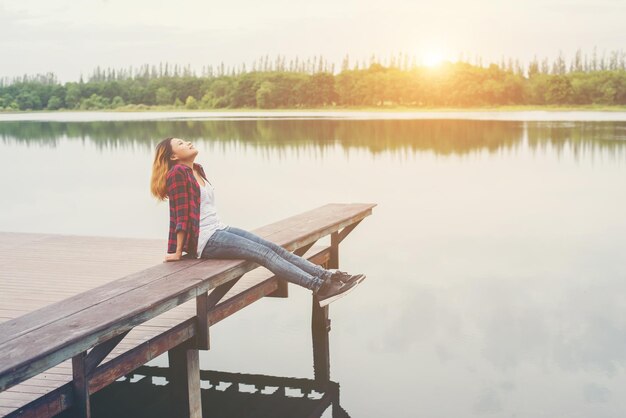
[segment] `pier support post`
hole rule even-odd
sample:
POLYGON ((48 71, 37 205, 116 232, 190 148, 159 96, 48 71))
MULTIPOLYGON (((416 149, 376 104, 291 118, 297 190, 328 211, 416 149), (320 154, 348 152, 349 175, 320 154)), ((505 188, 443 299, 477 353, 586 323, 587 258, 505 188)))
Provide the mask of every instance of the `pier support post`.
POLYGON ((196 336, 197 348, 203 350, 210 350, 209 313, 209 311, 213 309, 235 284, 240 280, 242 276, 239 276, 231 280, 218 286, 209 293, 204 292, 196 297, 196 319, 197 323, 196 332, 196 336))
MULTIPOLYGON (((316 297, 312 297, 312 318, 311 323, 313 350, 313 356, 314 378, 318 381, 330 381, 330 375, 329 332, 331 328, 331 322, 329 316, 329 306, 320 307, 316 297)), ((326 268, 338 268, 338 250, 339 244, 342 238, 337 231, 331 234, 331 241, 330 256, 326 268)))
MULTIPOLYGON (((327 268, 339 269, 339 244, 345 236, 341 236, 339 232, 331 233, 330 255, 327 268)), ((343 230, 348 229, 347 227, 343 230)))
POLYGON ((170 380, 169 384, 172 389, 171 393, 174 401, 176 410, 180 412, 181 416, 192 418, 202 418, 201 392, 199 366, 199 351, 193 338, 168 351, 170 374, 170 380))
POLYGON ((313 295, 312 310, 312 321, 311 326, 312 330, 313 358, 314 378, 318 381, 330 381, 330 376, 329 341, 330 321, 328 314, 328 306, 320 307, 317 299, 313 295))
POLYGON ((98 366, 117 345, 131 330, 127 330, 104 342, 96 346, 88 353, 85 351, 78 354, 72 358, 72 370, 73 378, 72 382, 73 388, 73 415, 77 418, 91 418, 89 381, 98 366))
POLYGON ((72 358, 73 386, 73 393, 74 397, 73 402, 73 414, 74 418, 90 418, 91 414, 89 390, 89 376, 87 372, 87 367, 86 363, 87 353, 83 352, 72 358))

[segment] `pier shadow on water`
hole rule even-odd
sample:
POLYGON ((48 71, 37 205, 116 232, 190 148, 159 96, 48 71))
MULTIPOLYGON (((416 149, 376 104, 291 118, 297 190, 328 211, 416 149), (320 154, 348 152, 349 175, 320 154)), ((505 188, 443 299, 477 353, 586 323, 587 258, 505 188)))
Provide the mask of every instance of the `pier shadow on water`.
MULTIPOLYGON (((236 373, 208 370, 201 370, 202 389, 201 390, 203 417, 246 417, 299 418, 320 417, 331 407, 333 418, 346 418, 350 416, 339 404, 339 384, 332 381, 317 381, 313 379, 284 377, 236 373)), ((169 373, 167 368, 143 366, 133 373, 115 382, 92 396, 92 418, 121 418, 176 418, 182 416, 175 406, 171 389, 166 380, 169 373)), ((56 416, 62 418, 70 417, 70 410, 56 416)))

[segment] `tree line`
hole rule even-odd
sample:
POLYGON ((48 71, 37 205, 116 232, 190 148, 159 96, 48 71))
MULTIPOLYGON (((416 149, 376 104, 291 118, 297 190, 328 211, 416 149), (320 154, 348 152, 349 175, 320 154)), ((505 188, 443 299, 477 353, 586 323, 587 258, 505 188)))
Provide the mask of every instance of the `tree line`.
POLYGON ((97 67, 88 78, 73 82, 60 83, 54 73, 0 79, 0 110, 11 111, 21 110, 98 109, 139 109, 151 107, 198 109, 239 108, 286 108, 384 106, 430 107, 520 105, 626 105, 626 56, 621 50, 599 56, 595 48, 591 56, 578 51, 568 64, 561 52, 553 61, 532 59, 527 66, 510 59, 484 66, 480 57, 471 62, 462 58, 455 62, 446 61, 435 67, 422 66, 407 54, 398 54, 382 61, 374 55, 367 61, 350 62, 349 56, 345 57, 339 71, 321 56, 306 60, 263 57, 248 67, 204 66, 199 75, 188 66, 164 64, 117 69, 97 67))

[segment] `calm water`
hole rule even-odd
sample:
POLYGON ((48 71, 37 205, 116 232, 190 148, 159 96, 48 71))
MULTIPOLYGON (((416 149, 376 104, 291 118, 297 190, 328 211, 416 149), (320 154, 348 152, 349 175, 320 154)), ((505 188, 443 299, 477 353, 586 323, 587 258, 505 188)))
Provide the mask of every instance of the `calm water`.
MULTIPOLYGON (((376 202, 379 206, 343 241, 339 261, 343 270, 368 273, 368 279, 352 294, 331 305, 331 378, 341 384, 341 404, 354 417, 623 417, 626 410, 626 121, 592 121, 413 119, 290 118, 203 120, 197 115, 192 120, 58 121, 0 121, 0 185, 4 196, 0 220, 0 230, 164 239, 164 253, 168 222, 168 205, 151 199, 148 188, 154 145, 166 135, 191 139, 200 151, 198 158, 215 186, 218 210, 225 223, 250 229, 332 202, 376 202)), ((309 291, 291 284, 290 299, 265 299, 214 327, 211 350, 202 356, 202 368, 283 376, 312 377, 309 291)))

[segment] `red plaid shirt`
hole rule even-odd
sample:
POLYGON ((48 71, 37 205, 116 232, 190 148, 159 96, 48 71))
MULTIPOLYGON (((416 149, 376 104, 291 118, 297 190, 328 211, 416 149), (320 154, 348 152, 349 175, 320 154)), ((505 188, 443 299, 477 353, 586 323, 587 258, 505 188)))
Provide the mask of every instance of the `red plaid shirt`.
MULTIPOLYGON (((182 250, 187 253, 187 256, 196 258, 199 233, 200 201, 200 187, 190 167, 183 164, 176 164, 167 171, 166 180, 170 211, 169 233, 168 240, 168 253, 175 253, 177 245, 177 232, 182 230, 186 232, 182 250)), ((206 179, 205 173, 202 166, 194 162, 194 166, 202 176, 206 179)))

